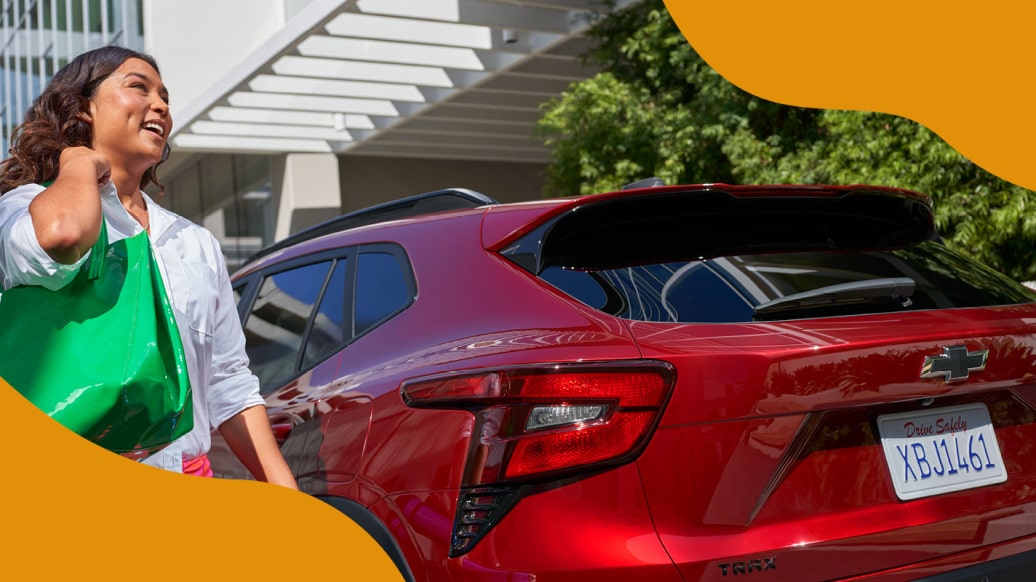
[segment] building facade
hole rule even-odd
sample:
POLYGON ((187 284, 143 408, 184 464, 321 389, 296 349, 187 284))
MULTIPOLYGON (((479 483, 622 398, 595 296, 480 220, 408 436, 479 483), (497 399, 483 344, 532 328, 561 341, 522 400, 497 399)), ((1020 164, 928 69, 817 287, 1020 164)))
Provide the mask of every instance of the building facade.
POLYGON ((173 154, 159 170, 163 205, 209 228, 221 239, 231 268, 256 250, 302 228, 341 213, 417 193, 451 187, 473 188, 503 202, 540 198, 549 152, 533 133, 541 105, 593 72, 579 61, 588 44, 582 34, 607 3, 596 0, 82 0, 3 0, 3 44, 0 48, 0 122, 3 151, 29 103, 54 72, 79 52, 107 44, 119 44, 154 55, 170 93, 174 130, 170 137, 173 154))

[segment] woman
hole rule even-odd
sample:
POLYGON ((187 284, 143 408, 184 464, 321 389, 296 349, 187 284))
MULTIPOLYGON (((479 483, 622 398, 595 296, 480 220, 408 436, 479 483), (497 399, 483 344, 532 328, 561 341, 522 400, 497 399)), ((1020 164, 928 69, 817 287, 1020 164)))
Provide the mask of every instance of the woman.
POLYGON ((215 238, 206 230, 157 205, 142 189, 155 180, 155 168, 164 160, 172 127, 166 90, 153 58, 122 47, 104 47, 80 55, 57 73, 31 107, 14 135, 10 158, 0 164, 0 283, 4 290, 15 285, 40 285, 57 290, 73 279, 100 233, 101 220, 106 220, 110 242, 147 230, 176 316, 185 351, 194 398, 194 429, 144 462, 169 470, 211 476, 207 458, 211 429, 216 426, 236 455, 257 479, 297 489, 295 481, 276 444, 258 389, 258 380, 250 371, 223 256, 215 238))

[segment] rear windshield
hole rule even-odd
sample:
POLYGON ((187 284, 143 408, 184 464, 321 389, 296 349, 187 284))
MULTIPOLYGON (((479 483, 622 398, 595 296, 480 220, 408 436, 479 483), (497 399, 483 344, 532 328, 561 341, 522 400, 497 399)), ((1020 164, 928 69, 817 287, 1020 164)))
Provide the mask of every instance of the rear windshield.
POLYGON ((650 263, 618 268, 580 269, 548 266, 540 272, 540 277, 564 292, 594 308, 626 319, 662 322, 749 322, 914 310, 1005 305, 1032 302, 1036 296, 1023 285, 954 252, 938 241, 928 240, 903 249, 872 251, 820 251, 729 255, 700 260, 650 263))

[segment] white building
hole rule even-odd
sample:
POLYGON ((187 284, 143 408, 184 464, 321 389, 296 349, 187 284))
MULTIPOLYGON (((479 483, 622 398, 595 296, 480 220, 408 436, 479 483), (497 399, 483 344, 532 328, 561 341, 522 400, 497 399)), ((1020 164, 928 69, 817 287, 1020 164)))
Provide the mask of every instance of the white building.
POLYGON ((220 237, 231 264, 289 233, 344 212, 412 194, 449 187, 469 187, 502 201, 540 199, 548 152, 532 132, 542 104, 592 72, 578 59, 588 45, 582 35, 593 13, 605 3, 594 0, 3 0, 3 44, 0 51, 0 146, 6 151, 10 134, 31 101, 55 70, 81 51, 107 44, 121 44, 154 55, 171 94, 173 154, 158 172, 167 192, 162 204, 206 226, 220 237))

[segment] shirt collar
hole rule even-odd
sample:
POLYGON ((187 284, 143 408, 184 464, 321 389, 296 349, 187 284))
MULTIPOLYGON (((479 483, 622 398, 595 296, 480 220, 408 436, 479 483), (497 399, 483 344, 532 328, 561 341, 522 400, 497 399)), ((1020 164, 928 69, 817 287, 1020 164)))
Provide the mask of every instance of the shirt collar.
MULTIPOLYGON (((111 241, 139 234, 144 228, 129 213, 122 204, 113 183, 110 181, 100 189, 102 207, 110 229, 109 240, 111 241), (117 232, 118 236, 111 236, 117 232)), ((148 224, 151 238, 156 239, 171 226, 173 219, 170 214, 166 212, 146 193, 141 192, 148 209, 148 224)))
POLYGON ((141 192, 148 207, 150 232, 152 239, 157 241, 175 222, 176 218, 173 214, 163 208, 150 197, 146 192, 141 192))

